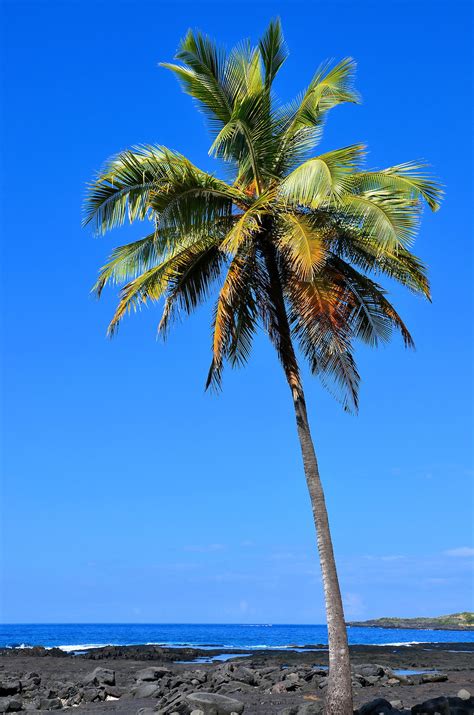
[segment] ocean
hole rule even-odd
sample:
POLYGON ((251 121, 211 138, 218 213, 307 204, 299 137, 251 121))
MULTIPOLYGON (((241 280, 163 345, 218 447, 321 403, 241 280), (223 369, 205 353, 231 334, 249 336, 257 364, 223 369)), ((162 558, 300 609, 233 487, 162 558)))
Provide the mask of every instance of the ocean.
MULTIPOLYGON (((49 647, 58 647, 66 651, 84 650, 88 648, 106 645, 124 645, 153 644, 175 647, 185 646, 212 649, 295 649, 310 645, 327 644, 327 630, 325 625, 237 624, 17 624, 13 625, 0 625, 0 647, 24 647, 38 645, 49 647)), ((348 635, 350 644, 381 645, 408 645, 420 643, 465 643, 474 644, 474 631, 452 631, 348 627, 348 635)))

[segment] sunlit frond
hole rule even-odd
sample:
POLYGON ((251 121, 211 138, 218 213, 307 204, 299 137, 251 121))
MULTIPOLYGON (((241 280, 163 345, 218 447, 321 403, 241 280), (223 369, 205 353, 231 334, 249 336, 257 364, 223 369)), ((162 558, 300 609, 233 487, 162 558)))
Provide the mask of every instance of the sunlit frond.
POLYGON ((250 209, 245 213, 238 217, 234 224, 220 245, 220 249, 231 256, 236 254, 244 242, 250 240, 252 236, 257 234, 259 230, 258 214, 250 209))
POLYGON ((280 224, 280 233, 277 244, 279 249, 286 254, 286 259, 295 275, 302 280, 311 280, 315 272, 322 264, 325 257, 326 249, 322 231, 312 216, 300 213, 282 213, 280 224))
POLYGON ((358 102, 359 98, 353 87, 353 83, 355 71, 355 62, 350 58, 346 58, 333 67, 326 63, 319 68, 309 86, 305 92, 288 131, 290 133, 303 126, 311 126, 320 121, 325 112, 337 105, 346 102, 358 102))
POLYGON ((365 146, 361 145, 353 145, 338 150, 332 151, 310 159, 299 166, 283 179, 280 186, 280 194, 289 204, 317 208, 324 202, 339 200, 351 187, 351 176, 363 158, 365 146))
POLYGON ((127 217, 131 222, 137 219, 144 219, 147 213, 149 196, 154 184, 161 163, 166 160, 166 150, 157 146, 135 147, 131 150, 122 152, 107 162, 94 181, 88 185, 86 197, 84 204, 84 218, 83 225, 93 224, 97 232, 102 234, 118 226, 122 225, 127 217))
POLYGON ((406 247, 412 243, 415 237, 419 222, 420 208, 419 203, 414 201, 407 201, 405 197, 399 194, 380 190, 355 194, 344 194, 339 200, 340 214, 348 225, 362 228, 369 238, 376 240, 380 244, 381 250, 388 248, 396 250, 399 246, 406 247))
POLYGON ((376 171, 360 172, 353 177, 354 186, 362 192, 384 190, 403 195, 408 199, 424 199, 431 209, 435 212, 439 209, 443 191, 439 183, 426 173, 426 165, 416 162, 407 162, 407 163, 376 171))

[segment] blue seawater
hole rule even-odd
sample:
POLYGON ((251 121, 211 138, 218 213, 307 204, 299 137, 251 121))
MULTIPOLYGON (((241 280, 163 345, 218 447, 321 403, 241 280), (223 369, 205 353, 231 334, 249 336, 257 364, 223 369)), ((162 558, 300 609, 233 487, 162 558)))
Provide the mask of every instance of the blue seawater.
MULTIPOLYGON (((0 647, 15 647, 39 645, 47 647, 61 647, 67 650, 78 650, 93 646, 114 645, 156 644, 170 646, 187 646, 214 649, 261 649, 280 648, 285 649, 318 644, 327 645, 327 630, 325 625, 285 625, 258 624, 252 625, 222 624, 16 624, 12 625, 0 625, 0 647)), ((349 643, 372 645, 430 643, 470 643, 474 651, 474 632, 348 627, 349 643)))

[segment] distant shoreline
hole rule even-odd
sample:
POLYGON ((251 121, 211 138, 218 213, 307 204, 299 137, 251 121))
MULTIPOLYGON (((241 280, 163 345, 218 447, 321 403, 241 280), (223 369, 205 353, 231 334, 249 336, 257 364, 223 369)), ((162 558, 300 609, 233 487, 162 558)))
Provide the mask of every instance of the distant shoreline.
POLYGON ((474 613, 468 612, 454 614, 430 618, 429 617, 407 618, 393 618, 387 617, 362 621, 351 621, 346 624, 349 627, 364 627, 390 629, 432 630, 466 631, 470 632, 474 631, 474 613))

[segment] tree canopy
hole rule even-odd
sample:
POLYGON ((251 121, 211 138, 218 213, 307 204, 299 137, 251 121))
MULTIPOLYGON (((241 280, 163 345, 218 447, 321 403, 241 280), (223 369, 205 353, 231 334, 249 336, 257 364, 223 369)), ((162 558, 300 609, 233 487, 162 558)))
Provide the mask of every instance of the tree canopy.
POLYGON ((159 331, 164 337, 175 319, 190 313, 207 298, 217 281, 219 291, 213 314, 212 361, 206 385, 220 386, 224 364, 241 365, 249 358, 254 334, 259 326, 266 331, 286 369, 291 358, 288 341, 295 340, 313 372, 337 392, 346 408, 357 407, 359 376, 354 358, 354 341, 361 340, 373 347, 398 330, 407 346, 413 346, 412 337, 378 281, 386 276, 427 298, 431 298, 426 268, 411 250, 424 204, 437 211, 443 193, 422 162, 409 162, 382 169, 365 168, 365 146, 357 144, 318 154, 314 151, 320 142, 328 112, 339 104, 360 102, 353 85, 356 64, 349 57, 334 65, 324 64, 316 72, 308 87, 290 104, 279 103, 272 86, 288 55, 279 20, 272 21, 256 48, 246 41, 227 53, 205 35, 190 30, 180 44, 173 63, 165 63, 205 115, 212 137, 209 153, 227 166, 228 181, 198 168, 182 154, 159 145, 132 147, 109 160, 88 188, 84 222, 103 234, 127 221, 146 221, 150 227, 143 239, 115 248, 93 287, 98 296, 107 284, 121 285, 119 302, 108 331, 114 335, 123 317, 146 303, 164 301, 159 331), (289 324, 289 336, 282 327, 282 314, 289 324))

